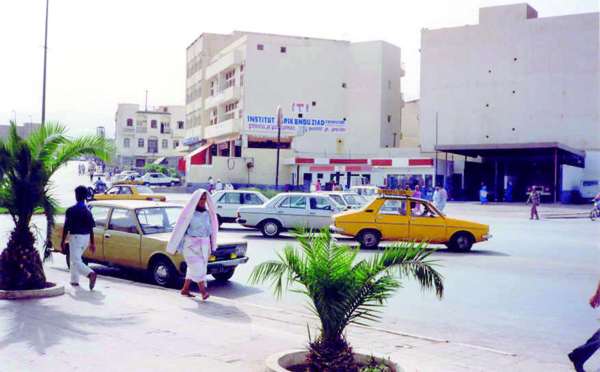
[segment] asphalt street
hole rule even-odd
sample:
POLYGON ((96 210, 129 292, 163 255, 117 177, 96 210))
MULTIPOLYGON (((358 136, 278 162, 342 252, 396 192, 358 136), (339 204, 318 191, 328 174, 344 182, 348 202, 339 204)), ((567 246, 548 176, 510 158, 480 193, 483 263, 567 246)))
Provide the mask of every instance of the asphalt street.
MULTIPOLYGON (((409 278, 403 279, 404 287, 397 292, 383 309, 381 323, 374 326, 401 332, 499 350, 566 365, 566 353, 586 340, 599 327, 597 310, 592 310, 588 302, 600 278, 599 224, 588 219, 543 219, 539 221, 481 210, 486 206, 458 207, 451 202, 446 209, 449 216, 489 224, 493 238, 489 242, 476 244, 470 253, 453 253, 441 248, 430 256, 437 261, 439 271, 445 278, 445 296, 440 302, 431 292, 424 292, 409 278)), ((271 289, 266 285, 253 286, 248 283, 248 278, 255 264, 276 258, 286 244, 293 244, 294 240, 287 233, 276 239, 263 238, 260 233, 234 224, 226 224, 220 232, 248 239, 250 263, 239 267, 230 282, 222 285, 209 281, 209 289, 214 296, 233 299, 249 303, 307 313, 305 297, 288 291, 279 302, 272 295, 271 289)), ((54 192, 62 206, 73 204, 73 187, 80 183, 89 185, 89 176, 78 176, 76 162, 58 171, 55 179, 60 181, 54 192)), ((100 274, 144 280, 140 275, 115 269, 93 266, 100 274)), ((0 216, 0 246, 4 245, 10 222, 8 216, 0 216)), ((595 355, 586 366, 590 371, 600 368, 600 355, 595 355)), ((65 267, 63 255, 55 255, 51 266, 65 267)), ((169 200, 186 200, 187 194, 168 195, 169 200)), ((371 257, 376 251, 360 251, 359 258, 371 257)), ((356 246, 352 240, 340 237, 341 241, 356 246)), ((43 220, 36 217, 36 221, 43 232, 43 220)))

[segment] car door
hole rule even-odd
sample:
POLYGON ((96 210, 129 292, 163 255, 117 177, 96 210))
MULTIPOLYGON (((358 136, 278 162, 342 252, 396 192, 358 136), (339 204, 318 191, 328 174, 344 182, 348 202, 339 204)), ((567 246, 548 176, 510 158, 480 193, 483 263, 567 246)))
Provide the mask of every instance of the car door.
POLYGON ((289 195, 291 196, 284 197, 280 203, 275 208, 275 212, 282 222, 285 228, 292 228, 306 226, 307 224, 307 197, 300 195, 289 195))
POLYGON ((217 206, 217 210, 219 214, 223 217, 233 218, 237 217, 237 211, 242 204, 241 201, 242 195, 238 192, 233 192, 231 193, 227 192, 221 197, 217 206))
POLYGON ((410 215, 409 224, 410 224, 409 235, 411 239, 426 240, 433 242, 444 242, 446 238, 446 234, 447 224, 445 219, 441 216, 427 203, 421 203, 420 209, 413 208, 417 202, 411 201, 411 207, 409 211, 410 215))
POLYGON ((105 231, 103 243, 104 251, 104 255, 106 262, 128 267, 137 268, 141 267, 140 256, 140 251, 141 235, 138 228, 136 218, 133 211, 121 208, 113 208, 108 225, 105 231))
POLYGON ((89 209, 94 219, 96 225, 93 230, 94 232, 94 240, 96 248, 95 252, 91 253, 89 249, 85 250, 84 257, 99 261, 104 261, 104 255, 103 242, 105 229, 109 214, 110 210, 110 207, 102 206, 89 206, 89 209))
POLYGON ((341 195, 335 194, 330 194, 329 196, 335 201, 339 204, 343 206, 347 206, 347 204, 343 198, 342 199, 341 195))
POLYGON ((388 199, 383 202, 375 217, 376 225, 384 240, 407 240, 409 237, 409 218, 407 215, 406 200, 388 199))
POLYGON ((332 221, 331 217, 334 211, 334 207, 327 197, 319 196, 309 196, 309 211, 307 220, 307 224, 310 229, 321 229, 326 226, 330 225, 332 221))

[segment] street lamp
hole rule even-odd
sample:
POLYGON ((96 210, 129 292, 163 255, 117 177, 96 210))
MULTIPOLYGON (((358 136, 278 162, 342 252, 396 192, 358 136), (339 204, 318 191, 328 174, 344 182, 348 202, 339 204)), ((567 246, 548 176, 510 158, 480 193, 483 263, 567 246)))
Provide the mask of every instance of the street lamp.
POLYGON ((283 116, 282 107, 278 105, 276 113, 276 121, 278 129, 277 142, 277 150, 276 171, 276 191, 278 191, 278 181, 279 171, 280 149, 280 143, 281 127, 283 116))

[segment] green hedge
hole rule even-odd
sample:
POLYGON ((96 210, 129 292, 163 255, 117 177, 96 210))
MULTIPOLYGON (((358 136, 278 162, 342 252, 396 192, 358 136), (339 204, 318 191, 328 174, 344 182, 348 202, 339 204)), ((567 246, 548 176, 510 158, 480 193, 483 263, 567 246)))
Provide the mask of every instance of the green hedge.
POLYGON ((170 177, 174 177, 178 178, 179 176, 179 172, 174 168, 170 168, 164 165, 150 164, 146 164, 143 169, 147 173, 161 173, 165 175, 170 177))

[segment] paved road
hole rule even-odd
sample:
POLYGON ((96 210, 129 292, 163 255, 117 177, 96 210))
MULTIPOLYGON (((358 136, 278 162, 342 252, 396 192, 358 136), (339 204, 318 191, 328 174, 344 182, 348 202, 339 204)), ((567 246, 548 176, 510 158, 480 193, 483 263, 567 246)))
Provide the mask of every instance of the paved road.
MULTIPOLYGON (((423 293, 411 280, 405 280, 405 287, 392 297, 382 316, 381 327, 388 329, 512 352, 551 362, 567 364, 564 354, 587 339, 598 328, 597 313, 586 304, 600 277, 600 260, 598 224, 585 219, 548 220, 534 221, 515 217, 514 213, 483 211, 479 205, 454 207, 450 204, 447 211, 451 217, 473 219, 491 225, 492 241, 475 245, 472 252, 464 254, 451 253, 441 249, 432 255, 440 265, 439 271, 444 275, 446 290, 444 299, 440 302, 430 293, 423 293)), ((285 245, 294 242, 288 235, 278 239, 264 239, 259 232, 246 229, 233 224, 225 224, 222 232, 248 239, 250 262, 238 269, 231 282, 224 285, 210 283, 209 288, 216 296, 241 300, 245 302, 304 312, 304 297, 289 292, 278 303, 267 286, 249 286, 247 279, 256 263, 275 258, 285 245)), ((65 206, 71 202, 73 185, 89 181, 89 177, 77 177, 77 166, 73 164, 57 173, 61 185, 57 196, 65 206)), ((140 277, 113 269, 100 269, 107 275, 140 277)), ((588 369, 600 367, 600 356, 595 356, 589 363, 588 369)), ((359 258, 372 256, 375 251, 361 251, 359 258)), ((60 255, 52 265, 64 265, 64 258, 60 255)), ((184 199, 187 195, 172 195, 170 199, 184 199)), ((4 217, 0 226, 6 226, 4 217)))

